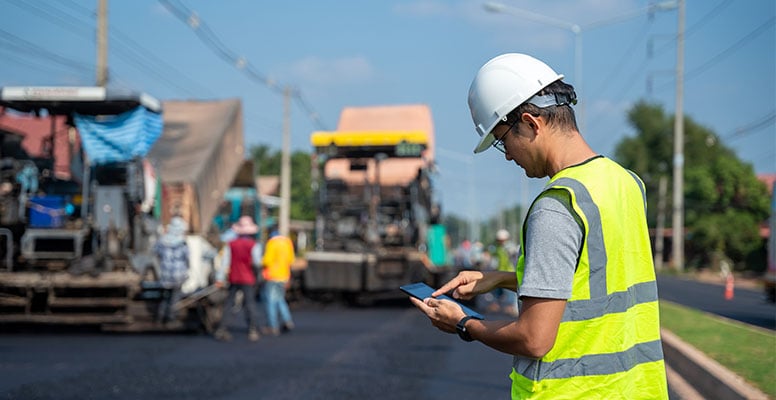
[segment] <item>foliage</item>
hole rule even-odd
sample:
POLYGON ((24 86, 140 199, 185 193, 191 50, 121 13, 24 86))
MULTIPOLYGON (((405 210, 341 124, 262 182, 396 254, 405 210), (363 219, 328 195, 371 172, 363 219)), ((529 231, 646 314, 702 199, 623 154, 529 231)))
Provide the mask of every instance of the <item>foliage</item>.
POLYGON ((445 214, 442 220, 442 222, 450 239, 450 244, 453 248, 463 241, 469 238, 469 234, 470 222, 467 220, 456 215, 449 214, 445 214))
POLYGON ((481 241, 486 244, 491 244, 495 242, 496 232, 499 229, 506 229, 510 234, 513 242, 519 243, 522 235, 522 207, 519 205, 515 205, 509 208, 501 210, 494 216, 490 218, 481 225, 481 241))
MULTIPOLYGON (((315 214, 314 197, 311 185, 311 158, 309 154, 301 151, 292 152, 290 159, 291 167, 291 186, 290 191, 291 199, 290 218, 296 220, 305 220, 310 221, 315 219, 315 214)), ((250 151, 252 158, 256 164, 260 175, 275 175, 280 176, 282 152, 278 150, 273 152, 267 145, 259 145, 251 147, 250 151)))
MULTIPOLYGON (((474 235, 479 237, 481 242, 485 244, 489 244, 495 242, 495 235, 497 230, 501 228, 507 229, 515 242, 519 242, 522 228, 522 210, 520 205, 514 205, 513 207, 501 210, 494 216, 485 221, 481 222, 476 229, 480 229, 474 235)), ((451 240, 453 246, 467 239, 472 241, 470 227, 471 222, 465 218, 452 214, 446 214, 443 219, 443 223, 451 240)))
MULTIPOLYGON (((769 216, 769 201, 766 186, 758 181, 751 165, 743 162, 737 158, 734 152, 723 144, 715 133, 685 116, 684 176, 685 222, 688 248, 697 251, 696 264, 706 265, 722 253, 740 267, 749 254, 759 249, 764 243, 759 236, 759 224, 769 216)), ((616 149, 615 156, 620 163, 640 175, 647 185, 648 201, 648 219, 651 227, 656 225, 657 217, 658 183, 660 176, 671 176, 673 153, 673 116, 666 115, 660 106, 639 102, 629 112, 628 117, 637 134, 620 142, 616 149)), ((672 185, 668 185, 666 210, 671 210, 672 185)), ((670 211, 666 211, 665 227, 671 227, 670 211)))

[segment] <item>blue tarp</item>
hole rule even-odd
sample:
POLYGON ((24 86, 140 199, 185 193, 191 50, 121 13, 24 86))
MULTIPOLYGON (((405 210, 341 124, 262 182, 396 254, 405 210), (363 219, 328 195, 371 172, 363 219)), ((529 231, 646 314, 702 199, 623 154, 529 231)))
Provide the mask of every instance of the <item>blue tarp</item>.
POLYGON ((128 161, 136 157, 145 157, 157 139, 161 136, 163 128, 162 115, 140 106, 132 110, 118 115, 98 116, 75 114, 74 118, 76 126, 81 136, 83 147, 91 164, 99 164, 128 161))

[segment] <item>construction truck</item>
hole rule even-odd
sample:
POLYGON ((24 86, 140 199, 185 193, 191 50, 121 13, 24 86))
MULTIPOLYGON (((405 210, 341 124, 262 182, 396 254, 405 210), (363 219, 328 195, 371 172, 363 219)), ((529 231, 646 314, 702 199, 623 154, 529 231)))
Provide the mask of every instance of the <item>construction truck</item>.
POLYGON ((200 277, 210 273, 189 269, 188 295, 176 305, 178 320, 162 327, 155 323, 157 306, 166 287, 159 282, 159 265, 152 248, 164 223, 161 180, 148 154, 163 133, 181 140, 180 126, 172 133, 168 131, 162 103, 147 94, 96 87, 5 87, 0 90, 0 106, 4 107, 0 128, 3 134, 3 151, 0 155, 2 200, 0 231, 4 246, 0 279, 0 323, 92 325, 107 330, 190 329, 208 328, 221 312, 207 298, 216 290, 200 277), (20 144, 25 140, 25 125, 50 120, 51 130, 41 154, 29 155, 20 144), (24 120, 11 127, 8 122, 16 118, 24 120))
POLYGON ((307 265, 303 275, 303 290, 312 297, 336 295, 351 303, 363 303, 382 297, 400 295, 399 286, 412 282, 425 281, 435 284, 450 272, 446 265, 435 265, 428 256, 429 244, 427 237, 430 227, 438 223, 440 210, 434 199, 431 175, 433 171, 434 139, 431 112, 424 104, 372 107, 347 107, 342 111, 337 130, 332 132, 314 132, 310 138, 314 149, 313 174, 317 203, 317 214, 314 234, 315 250, 306 253, 307 265))

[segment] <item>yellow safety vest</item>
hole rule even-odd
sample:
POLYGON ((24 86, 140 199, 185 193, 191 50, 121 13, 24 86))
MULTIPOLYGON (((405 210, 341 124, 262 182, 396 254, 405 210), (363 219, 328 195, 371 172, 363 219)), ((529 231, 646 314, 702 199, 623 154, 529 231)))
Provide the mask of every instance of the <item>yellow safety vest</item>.
MULTIPOLYGON (((512 398, 585 399, 668 399, 667 386, 660 332, 657 289, 646 217, 646 201, 644 185, 638 176, 606 158, 599 157, 561 171, 551 178, 543 192, 562 190, 569 194, 573 208, 584 228, 583 242, 573 279, 572 293, 566 305, 553 348, 541 359, 518 356, 514 357, 512 374, 512 398)), ((517 267, 518 288, 522 281, 525 267, 524 252, 521 252, 517 267)))

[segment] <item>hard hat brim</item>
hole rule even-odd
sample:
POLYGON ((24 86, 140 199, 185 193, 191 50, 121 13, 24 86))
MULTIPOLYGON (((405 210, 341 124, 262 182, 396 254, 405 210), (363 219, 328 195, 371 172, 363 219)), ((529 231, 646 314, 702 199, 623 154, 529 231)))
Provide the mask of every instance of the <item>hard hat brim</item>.
POLYGON ((475 146, 474 153, 476 154, 480 153, 488 149, 493 144, 495 140, 495 136, 491 133, 489 133, 483 136, 482 136, 479 142, 476 147, 475 146))

